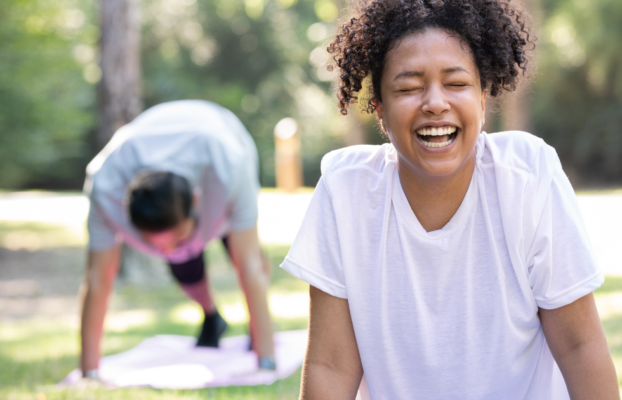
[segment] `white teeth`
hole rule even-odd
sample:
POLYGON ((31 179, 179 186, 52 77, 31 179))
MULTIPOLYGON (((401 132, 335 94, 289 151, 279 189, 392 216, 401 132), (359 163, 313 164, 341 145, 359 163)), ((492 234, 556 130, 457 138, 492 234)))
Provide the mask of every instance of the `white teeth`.
POLYGON ((422 140, 419 141, 425 146, 429 148, 440 148, 448 146, 455 140, 455 138, 442 142, 429 142, 422 140))
POLYGON ((433 127, 425 127, 415 132, 418 134, 424 136, 438 136, 449 135, 455 132, 457 128, 453 127, 441 127, 437 128, 433 127))

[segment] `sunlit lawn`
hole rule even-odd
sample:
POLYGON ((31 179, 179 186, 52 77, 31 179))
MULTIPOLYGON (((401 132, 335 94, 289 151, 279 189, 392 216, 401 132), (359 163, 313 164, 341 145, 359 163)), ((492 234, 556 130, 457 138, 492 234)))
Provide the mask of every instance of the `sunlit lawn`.
MULTIPOLYGON (((300 370, 290 377, 269 386, 237 387, 184 391, 144 389, 119 389, 110 391, 101 389, 59 389, 54 385, 77 365, 79 350, 77 318, 54 318, 35 317, 30 319, 0 323, 0 399, 32 399, 36 400, 55 399, 284 399, 296 398, 299 390, 300 370)), ((200 318, 200 311, 186 299, 173 283, 156 287, 141 287, 131 284, 119 285, 115 292, 107 325, 107 333, 103 346, 105 354, 113 354, 133 347, 146 337, 163 333, 195 336, 200 318)), ((271 293, 271 303, 277 331, 307 328, 307 317, 304 312, 308 286, 292 277, 277 267, 287 253, 288 246, 264 246, 273 266, 271 293)), ((231 323, 227 335, 247 334, 247 318, 242 295, 238 289, 233 270, 229 265, 220 244, 213 244, 208 249, 209 270, 220 310, 231 323)), ((605 284, 595 294, 613 357, 620 377, 622 370, 622 276, 608 276, 605 284)), ((0 222, 0 240, 16 228, 24 235, 35 231, 45 241, 46 235, 56 234, 52 228, 23 225, 18 227, 0 222)))
MULTIPOLYGON (((76 318, 50 318, 37 317, 30 319, 0 323, 0 399, 171 399, 291 399, 297 397, 300 384, 300 370, 288 378, 268 386, 236 387, 196 390, 119 389, 111 391, 100 389, 60 389, 54 386, 77 366, 79 351, 78 331, 76 318)), ((200 312, 195 305, 188 301, 173 283, 157 287, 140 287, 131 284, 121 285, 117 288, 111 305, 103 348, 104 354, 112 354, 129 349, 145 338, 157 334, 196 335, 201 316, 200 312)), ((288 246, 264 246, 274 268, 270 295, 277 331, 307 328, 307 319, 304 308, 309 286, 293 278, 277 267, 287 253, 288 246), (279 304, 284 298, 290 309, 279 304)), ((219 243, 210 246, 208 250, 209 269, 220 310, 231 323, 226 335, 247 334, 247 316, 242 295, 237 286, 234 272, 226 260, 222 247, 219 243)), ((0 226, 0 236, 7 231, 6 227, 0 226)), ((34 231, 46 233, 44 229, 30 228, 34 231)))

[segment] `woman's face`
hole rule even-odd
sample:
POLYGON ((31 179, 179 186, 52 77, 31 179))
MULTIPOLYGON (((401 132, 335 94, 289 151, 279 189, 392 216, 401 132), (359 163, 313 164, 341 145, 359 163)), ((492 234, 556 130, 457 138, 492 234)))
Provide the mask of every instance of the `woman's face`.
POLYGON ((468 45, 456 35, 440 29, 432 28, 404 37, 387 55, 381 82, 381 101, 377 108, 377 114, 385 131, 389 136, 398 153, 400 169, 405 168, 419 176, 436 177, 452 175, 474 161, 474 149, 484 118, 486 93, 482 91, 478 71, 468 45))
POLYGON ((185 219, 172 228, 161 232, 139 231, 145 241, 165 254, 171 254, 179 247, 191 238, 196 228, 196 220, 190 217, 185 219))

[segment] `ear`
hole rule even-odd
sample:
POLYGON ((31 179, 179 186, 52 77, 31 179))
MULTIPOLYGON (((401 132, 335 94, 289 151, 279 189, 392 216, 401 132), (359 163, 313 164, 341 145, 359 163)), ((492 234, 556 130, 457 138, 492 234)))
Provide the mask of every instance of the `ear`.
POLYGON ((375 100, 375 104, 376 106, 375 111, 378 119, 380 123, 381 128, 384 132, 384 133, 388 135, 388 131, 385 123, 384 114, 384 108, 383 103, 377 100, 375 100))
POLYGON ((487 90, 484 90, 481 97, 482 118, 481 125, 480 129, 481 128, 483 127, 486 121, 486 104, 487 94, 487 90))

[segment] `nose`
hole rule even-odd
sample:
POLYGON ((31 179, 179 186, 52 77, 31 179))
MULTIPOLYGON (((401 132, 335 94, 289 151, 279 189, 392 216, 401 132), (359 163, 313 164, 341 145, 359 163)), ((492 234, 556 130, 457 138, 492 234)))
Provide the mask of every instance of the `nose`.
POLYGON ((441 115, 445 113, 450 110, 450 106, 448 102, 444 92, 442 88, 435 85, 431 85, 426 88, 423 96, 422 103, 422 112, 429 115, 441 115))

